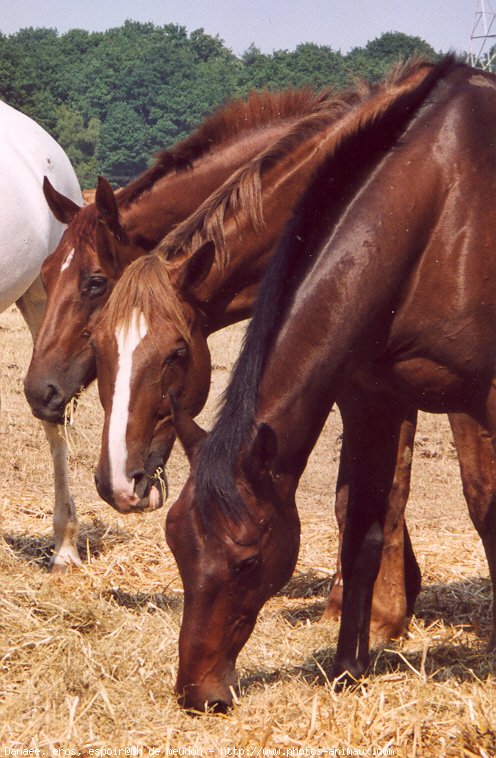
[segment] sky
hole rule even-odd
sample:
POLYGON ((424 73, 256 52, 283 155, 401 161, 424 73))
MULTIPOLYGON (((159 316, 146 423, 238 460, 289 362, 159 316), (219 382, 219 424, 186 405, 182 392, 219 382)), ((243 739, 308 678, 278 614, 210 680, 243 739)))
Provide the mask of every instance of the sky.
MULTIPOLYGON (((267 54, 279 49, 293 50, 300 42, 312 42, 329 46, 344 53, 356 46, 362 46, 384 32, 397 31, 423 38, 437 51, 468 51, 476 12, 481 0, 0 0, 0 31, 8 35, 26 27, 51 27, 63 32, 73 28, 101 31, 120 25, 127 19, 145 22, 151 21, 157 25, 176 23, 186 27, 189 32, 199 28, 212 35, 218 35, 236 55, 241 55, 252 43, 267 54)), ((496 0, 484 0, 485 4, 496 11, 496 0)))

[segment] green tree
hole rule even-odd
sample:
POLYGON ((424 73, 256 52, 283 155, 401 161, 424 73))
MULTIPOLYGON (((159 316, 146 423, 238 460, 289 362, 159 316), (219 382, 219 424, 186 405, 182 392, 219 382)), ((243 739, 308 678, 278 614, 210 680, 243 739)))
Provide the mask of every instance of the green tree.
POLYGON ((58 107, 56 126, 55 130, 57 139, 66 152, 76 170, 81 185, 86 188, 94 186, 98 172, 98 162, 96 154, 99 139, 100 127, 100 122, 98 118, 94 117, 85 125, 82 115, 70 109, 66 104, 58 107))
POLYGON ((345 63, 341 54, 332 50, 329 46, 321 46, 311 43, 306 43, 298 46, 295 51, 279 50, 270 55, 262 54, 259 49, 252 45, 244 54, 242 60, 244 64, 244 75, 243 80, 246 88, 254 88, 285 89, 291 87, 297 87, 310 86, 319 89, 332 84, 336 86, 345 86, 348 77, 345 63))
POLYGON ((400 61, 404 61, 413 56, 423 57, 433 62, 438 56, 432 47, 421 38, 404 34, 400 32, 388 32, 367 43, 366 48, 355 48, 347 55, 347 64, 354 73, 372 81, 382 78, 391 66, 400 61))
POLYGON ((146 148, 145 128, 141 117, 128 103, 114 103, 108 110, 106 118, 101 125, 97 153, 99 170, 112 182, 117 186, 121 186, 127 183, 135 176, 143 171, 147 167, 148 152, 146 148))
POLYGON ((205 117, 228 99, 243 95, 253 89, 281 89, 309 85, 319 89, 330 84, 343 87, 357 74, 373 80, 381 78, 392 63, 416 53, 434 60, 436 53, 424 40, 397 32, 389 32, 344 56, 328 47, 305 42, 292 51, 280 50, 266 56, 254 44, 238 59, 218 36, 207 35, 200 27, 189 35, 185 27, 175 24, 163 25, 126 21, 122 26, 96 33, 76 28, 60 36, 55 29, 24 29, 10 36, 0 34, 0 97, 36 120, 59 140, 68 153, 83 184, 93 186, 97 173, 103 173, 120 186, 145 167, 153 154, 187 136, 205 117))

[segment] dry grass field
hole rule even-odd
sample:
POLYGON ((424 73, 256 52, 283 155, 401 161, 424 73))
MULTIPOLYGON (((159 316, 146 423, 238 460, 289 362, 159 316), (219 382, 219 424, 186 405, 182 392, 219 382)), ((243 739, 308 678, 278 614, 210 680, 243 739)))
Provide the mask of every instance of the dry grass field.
MULTIPOLYGON (((328 677, 337 639, 337 625, 319 623, 336 556, 336 528, 331 509, 339 451, 340 420, 333 412, 312 457, 298 494, 302 526, 302 547, 295 575, 287 587, 264 607, 255 631, 239 657, 240 701, 229 715, 191 718, 178 709, 173 693, 182 602, 181 583, 163 535, 165 512, 123 518, 99 499, 93 485, 93 470, 99 446, 101 416, 95 387, 83 396, 70 437, 72 484, 81 521, 80 549, 85 566, 62 579, 51 579, 47 571, 51 545, 52 486, 51 464, 40 425, 30 415, 21 386, 31 350, 27 331, 14 308, 0 316, 0 332, 3 403, 0 424, 1 523, 0 556, 0 755, 19 755, 18 749, 41 751, 40 755, 124 755, 124 748, 141 748, 141 755, 364 755, 489 757, 496 755, 496 658, 483 650, 489 627, 490 589, 481 545, 467 516, 446 418, 422 416, 414 462, 413 491, 408 511, 409 525, 423 576, 423 590, 405 636, 374 655, 368 682, 356 692, 334 693, 328 677)), ((214 370, 212 397, 200 420, 208 427, 220 389, 226 382, 242 329, 236 326, 212 339, 214 370)), ((181 450, 175 447, 169 467, 172 503, 187 475, 188 466, 181 450)))

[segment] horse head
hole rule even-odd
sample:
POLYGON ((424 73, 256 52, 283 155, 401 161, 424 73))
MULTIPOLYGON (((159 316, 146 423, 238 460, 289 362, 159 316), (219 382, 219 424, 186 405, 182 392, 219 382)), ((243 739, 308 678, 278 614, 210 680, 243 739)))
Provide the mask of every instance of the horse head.
POLYGON ((184 586, 184 610, 179 642, 180 661, 175 689, 182 706, 193 711, 213 710, 224 712, 232 705, 236 677, 235 668, 237 656, 253 630, 259 612, 264 603, 288 581, 295 566, 299 545, 299 523, 291 477, 278 468, 278 445, 276 436, 270 425, 262 424, 257 427, 235 463, 232 477, 221 475, 219 487, 208 487, 209 445, 209 440, 193 422, 185 411, 173 412, 176 432, 190 460, 191 473, 178 499, 169 511, 166 522, 166 538, 177 562, 184 586))
POLYGON ((25 382, 25 393, 35 415, 45 420, 61 423, 67 403, 94 379, 96 374, 96 363, 90 340, 96 317, 107 300, 115 283, 128 263, 145 252, 140 245, 130 238, 120 220, 116 197, 108 182, 104 178, 99 179, 94 204, 81 208, 57 191, 45 177, 44 191, 47 202, 55 217, 67 226, 57 248, 44 262, 41 274, 47 296, 47 302, 44 320, 36 340, 32 358, 25 382))
POLYGON ((167 262, 155 253, 133 263, 122 276, 102 314, 93 336, 93 343, 97 359, 99 393, 105 416, 100 457, 95 478, 100 496, 121 512, 153 509, 162 505, 165 479, 164 469, 175 438, 171 407, 171 392, 194 416, 200 411, 206 400, 210 384, 210 357, 202 312, 193 305, 194 285, 200 284, 212 264, 213 251, 208 248, 179 265, 167 262))

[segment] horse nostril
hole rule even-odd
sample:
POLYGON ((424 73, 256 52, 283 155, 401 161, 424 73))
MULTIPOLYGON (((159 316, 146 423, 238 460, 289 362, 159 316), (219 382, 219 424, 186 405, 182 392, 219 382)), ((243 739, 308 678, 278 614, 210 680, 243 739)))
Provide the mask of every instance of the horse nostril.
POLYGON ((232 706, 224 700, 207 701, 207 707, 209 711, 213 711, 215 713, 225 714, 232 706))
POLYGON ((57 386, 51 383, 47 383, 47 388, 44 394, 43 399, 44 404, 48 407, 58 407, 63 405, 63 399, 61 391, 57 386))

